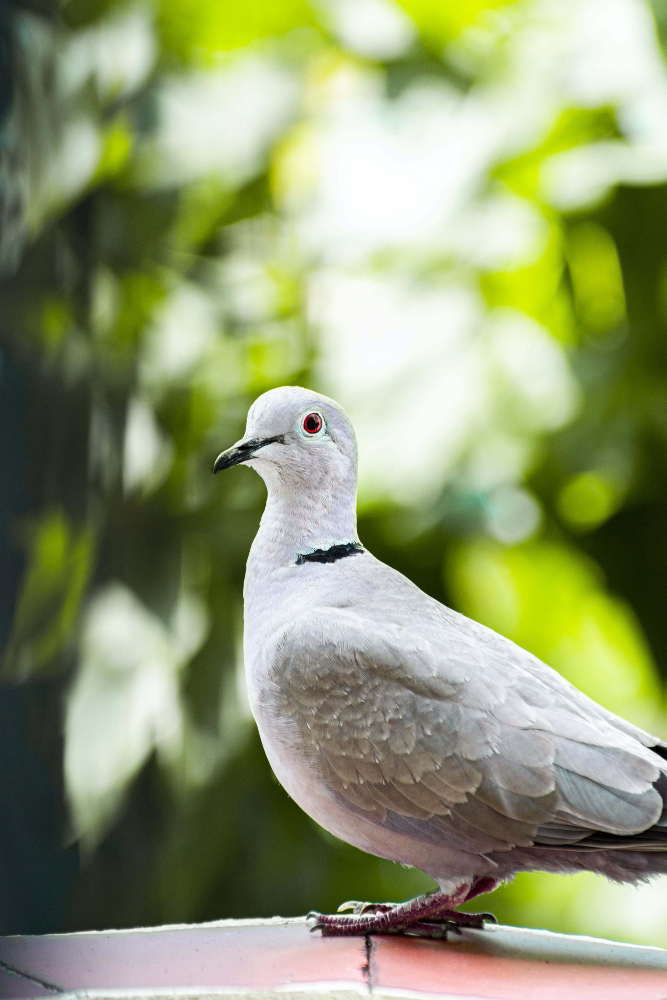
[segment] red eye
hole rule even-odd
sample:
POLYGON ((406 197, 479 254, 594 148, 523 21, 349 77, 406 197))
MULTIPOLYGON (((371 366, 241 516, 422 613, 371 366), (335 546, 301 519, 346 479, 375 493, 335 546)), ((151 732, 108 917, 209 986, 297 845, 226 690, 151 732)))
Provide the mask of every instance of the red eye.
POLYGON ((313 435, 319 432, 323 425, 322 417, 317 412, 311 412, 303 420, 302 426, 306 433, 313 435))

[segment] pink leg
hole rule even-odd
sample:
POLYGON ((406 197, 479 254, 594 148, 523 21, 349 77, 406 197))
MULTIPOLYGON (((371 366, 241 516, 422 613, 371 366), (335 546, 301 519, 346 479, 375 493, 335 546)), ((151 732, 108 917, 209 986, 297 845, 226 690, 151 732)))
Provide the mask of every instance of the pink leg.
POLYGON ((465 900, 466 902, 482 894, 488 893, 494 890, 500 884, 501 880, 488 876, 478 876, 473 878, 471 886, 465 900))
POLYGON ((494 878, 490 875, 476 875, 472 882, 469 892, 465 899, 466 903, 469 899, 473 899, 477 896, 481 896, 484 892, 491 892, 499 887, 501 880, 498 878, 494 878))
POLYGON ((312 912, 307 916, 312 923, 311 930, 320 929, 324 936, 340 936, 363 935, 371 933, 394 933, 428 937, 446 937, 448 926, 451 931, 460 926, 483 927, 483 923, 490 915, 458 913, 454 908, 468 898, 474 883, 465 883, 449 896, 439 891, 398 904, 356 904, 354 914, 338 914, 328 915, 312 912))

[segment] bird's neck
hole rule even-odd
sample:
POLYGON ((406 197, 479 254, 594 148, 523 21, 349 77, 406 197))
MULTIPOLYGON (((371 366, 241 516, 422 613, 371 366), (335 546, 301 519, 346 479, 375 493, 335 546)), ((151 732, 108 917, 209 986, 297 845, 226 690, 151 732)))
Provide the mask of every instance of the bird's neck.
POLYGON ((249 558, 248 569, 255 564, 267 570, 295 564, 298 556, 337 545, 358 541, 356 511, 356 484, 341 484, 340 490, 322 489, 316 484, 309 484, 294 492, 276 488, 269 481, 267 502, 249 558))

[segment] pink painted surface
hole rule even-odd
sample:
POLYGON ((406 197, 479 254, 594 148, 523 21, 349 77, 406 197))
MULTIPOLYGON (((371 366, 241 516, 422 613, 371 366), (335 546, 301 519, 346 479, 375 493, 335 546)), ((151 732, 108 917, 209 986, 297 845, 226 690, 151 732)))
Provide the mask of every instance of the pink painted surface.
POLYGON ((6 938, 0 941, 0 962, 62 990, 109 987, 142 988, 163 986, 180 987, 256 987, 265 989, 284 984, 316 982, 332 978, 363 984, 363 942, 338 939, 323 942, 309 933, 305 924, 197 926, 123 932, 6 938))
POLYGON ((489 954, 475 942, 460 942, 445 950, 436 942, 378 938, 374 952, 374 986, 415 989, 436 995, 445 991, 456 996, 482 998, 492 1000, 667 1000, 667 967, 654 969, 610 964, 591 964, 590 956, 587 964, 559 959, 548 952, 543 956, 517 958, 511 954, 489 954))
POLYGON ((52 996, 59 992, 83 989, 184 987, 266 989, 323 982, 419 991, 424 994, 507 1000, 667 1000, 667 951, 503 927, 468 933, 444 943, 374 936, 368 968, 364 939, 325 939, 308 931, 304 922, 259 921, 130 931, 0 939, 0 1000, 52 996))

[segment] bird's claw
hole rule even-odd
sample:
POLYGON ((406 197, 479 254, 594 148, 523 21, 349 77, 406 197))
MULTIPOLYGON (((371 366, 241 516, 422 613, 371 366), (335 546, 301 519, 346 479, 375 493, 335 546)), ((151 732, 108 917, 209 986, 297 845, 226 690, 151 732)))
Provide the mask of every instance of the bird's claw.
POLYGON ((357 908, 363 905, 360 901, 354 900, 349 900, 340 904, 337 908, 337 913, 350 912, 356 912, 357 908))
POLYGON ((320 929, 323 929, 324 925, 321 921, 323 914, 318 911, 311 910, 306 915, 306 923, 310 932, 320 929))

